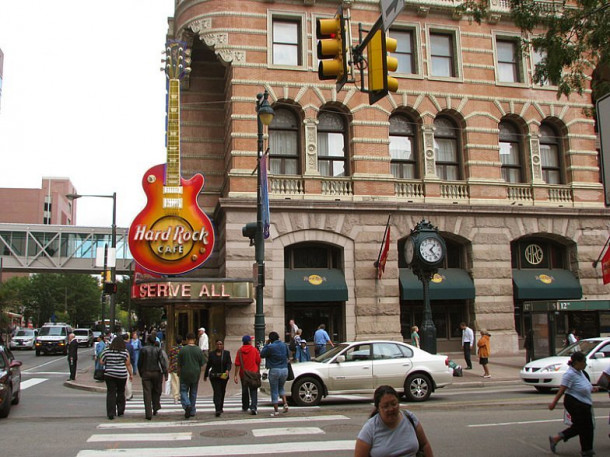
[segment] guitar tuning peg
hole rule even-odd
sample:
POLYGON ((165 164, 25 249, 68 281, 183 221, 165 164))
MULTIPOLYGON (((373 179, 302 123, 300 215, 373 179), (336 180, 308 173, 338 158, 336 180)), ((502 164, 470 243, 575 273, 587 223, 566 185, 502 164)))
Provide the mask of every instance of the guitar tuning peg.
POLYGON ((186 67, 185 70, 184 70, 186 74, 190 74, 192 70, 191 69, 190 67, 186 67))
POLYGON ((192 52, 193 51, 189 48, 187 48, 184 53, 185 53, 186 56, 191 56, 192 52))
POLYGON ((189 57, 188 56, 185 60, 186 65, 190 65, 192 61, 193 60, 189 57))

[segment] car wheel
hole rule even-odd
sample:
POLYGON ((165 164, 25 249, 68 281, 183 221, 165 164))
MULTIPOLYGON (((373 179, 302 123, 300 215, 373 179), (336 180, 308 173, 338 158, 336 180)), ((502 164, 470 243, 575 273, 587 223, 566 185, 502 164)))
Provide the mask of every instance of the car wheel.
POLYGON ((310 377, 305 377, 294 382, 292 388, 292 398, 297 406, 316 406, 320 404, 322 398, 323 392, 321 384, 317 379, 310 377))
POLYGON ((535 388, 538 392, 543 393, 549 393, 551 390, 551 388, 549 387, 535 386, 535 388))
POLYGON ((408 401, 415 402, 422 402, 428 399, 432 392, 432 383, 430 377, 425 374, 418 374, 410 375, 407 379, 404 386, 404 394, 408 401))
POLYGON ((7 401, 5 401, 3 405, 0 408, 0 418, 4 418, 8 417, 10 411, 11 405, 11 401, 9 401, 12 395, 10 391, 7 397, 7 401))
POLYGON ((20 401, 20 389, 16 394, 12 400, 12 405, 18 405, 20 401))

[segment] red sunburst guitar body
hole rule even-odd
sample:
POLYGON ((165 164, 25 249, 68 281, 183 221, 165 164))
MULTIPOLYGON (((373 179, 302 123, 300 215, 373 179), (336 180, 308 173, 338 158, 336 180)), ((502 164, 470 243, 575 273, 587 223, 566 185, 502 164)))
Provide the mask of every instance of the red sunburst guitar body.
POLYGON ((169 81, 167 110, 167 163, 151 167, 143 177, 142 183, 147 199, 146 207, 137 215, 130 227, 128 239, 131 253, 138 264, 147 270, 164 275, 178 275, 200 267, 211 255, 214 245, 214 232, 211 220, 198 205, 197 198, 204 185, 204 177, 199 173, 187 180, 183 179, 180 172, 180 78, 189 71, 182 63, 187 62, 184 42, 169 42, 167 50, 167 66, 166 71, 169 81))

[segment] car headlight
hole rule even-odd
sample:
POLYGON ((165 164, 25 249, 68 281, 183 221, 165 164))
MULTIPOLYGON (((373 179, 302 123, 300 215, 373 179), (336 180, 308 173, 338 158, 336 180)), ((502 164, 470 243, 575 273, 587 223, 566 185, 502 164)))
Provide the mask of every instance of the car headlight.
POLYGON ((562 363, 556 363, 558 364, 553 364, 545 367, 540 370, 540 372, 556 372, 560 370, 563 365, 562 363))

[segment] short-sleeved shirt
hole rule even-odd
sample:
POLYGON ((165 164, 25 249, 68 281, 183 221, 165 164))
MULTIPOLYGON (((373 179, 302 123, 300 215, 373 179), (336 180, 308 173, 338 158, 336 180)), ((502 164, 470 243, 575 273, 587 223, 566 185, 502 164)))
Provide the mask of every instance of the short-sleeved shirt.
POLYGON ((327 332, 323 329, 318 329, 314 334, 314 344, 317 345, 325 345, 329 340, 330 342, 330 338, 327 332))
POLYGON ((126 366, 126 361, 129 356, 127 350, 120 351, 108 349, 105 349, 101 355, 101 361, 104 365, 104 371, 106 376, 122 379, 126 379, 128 376, 128 370, 126 366))
POLYGON ((593 405, 591 391, 592 385, 583 372, 570 367, 566 373, 562 377, 561 385, 566 387, 567 389, 565 393, 588 405, 593 405))
POLYGON ((369 457, 415 457, 419 447, 418 441, 415 429, 419 423, 417 417, 409 411, 403 411, 403 418, 396 428, 392 429, 386 426, 378 413, 368 420, 358 434, 358 438, 371 446, 369 457), (410 420, 405 416, 408 414, 412 418, 414 425, 412 425, 410 420))
POLYGON ((178 364, 180 372, 180 383, 191 384, 198 382, 201 374, 201 369, 204 364, 204 360, 202 352, 198 346, 192 345, 186 345, 181 348, 178 354, 178 364))

